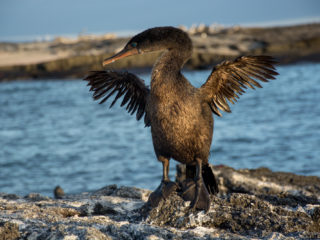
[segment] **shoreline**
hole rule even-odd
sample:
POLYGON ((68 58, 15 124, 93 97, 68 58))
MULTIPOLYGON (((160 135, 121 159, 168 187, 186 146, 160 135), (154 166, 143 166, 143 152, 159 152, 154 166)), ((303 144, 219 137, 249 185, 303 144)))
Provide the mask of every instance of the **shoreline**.
MULTIPOLYGON (((186 30, 193 41, 194 49, 191 59, 186 64, 185 69, 189 70, 202 69, 211 69, 214 65, 226 60, 231 60, 243 55, 271 55, 278 59, 279 64, 288 64, 300 62, 320 62, 320 23, 290 26, 270 27, 232 27, 228 28, 220 27, 213 27, 201 25, 186 30)), ((129 38, 119 37, 112 34, 108 34, 100 36, 81 36, 77 39, 71 39, 60 37, 52 41, 19 43, 0 43, 0 81, 8 81, 18 79, 50 79, 83 78, 90 70, 103 70, 101 63, 103 59, 112 55, 124 46, 129 38)), ((150 69, 160 53, 156 52, 148 54, 136 56, 113 63, 110 67, 114 70, 121 70, 125 69, 139 71, 150 69)))
MULTIPOLYGON (((287 239, 320 238, 320 178, 304 176, 281 172, 273 172, 266 168, 236 170, 226 166, 214 166, 213 170, 217 178, 220 190, 219 194, 211 197, 211 209, 206 213, 202 211, 195 211, 191 212, 188 208, 190 202, 183 201, 178 192, 170 195, 166 200, 162 200, 156 208, 151 209, 146 202, 151 191, 132 187, 109 185, 96 191, 77 194, 68 194, 59 196, 59 199, 54 199, 35 193, 31 193, 24 197, 13 194, 0 193, 0 235, 5 239, 28 238, 33 239, 40 238, 104 239, 204 239, 210 238, 247 239, 287 239)), ((177 170, 178 175, 177 182, 183 181, 185 169, 183 165, 178 165, 177 170)))

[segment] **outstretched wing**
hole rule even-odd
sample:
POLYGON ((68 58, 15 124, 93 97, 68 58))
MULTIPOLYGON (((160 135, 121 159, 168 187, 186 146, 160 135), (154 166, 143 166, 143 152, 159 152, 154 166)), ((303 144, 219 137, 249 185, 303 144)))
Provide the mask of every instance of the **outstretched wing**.
POLYGON ((200 88, 201 93, 209 103, 213 112, 219 116, 222 116, 218 109, 228 112, 231 112, 230 108, 227 101, 228 101, 234 104, 242 93, 244 93, 247 87, 254 89, 257 87, 261 88, 262 87, 257 80, 264 82, 268 82, 268 79, 275 79, 274 75, 279 75, 275 70, 274 64, 277 63, 274 58, 267 56, 244 56, 238 58, 233 61, 225 61, 220 64, 215 66, 207 80, 200 88))
POLYGON ((90 91, 94 91, 93 96, 94 100, 100 100, 101 98, 100 104, 104 103, 107 100, 113 95, 116 94, 114 99, 111 104, 110 109, 120 97, 124 96, 122 101, 121 106, 123 106, 127 104, 126 109, 132 116, 136 111, 136 117, 139 121, 145 114, 144 120, 146 126, 150 126, 150 121, 147 116, 146 112, 146 108, 147 98, 149 94, 150 90, 144 83, 145 82, 133 74, 127 72, 121 73, 116 72, 112 71, 92 71, 84 80, 88 81, 88 86, 91 86, 90 91))

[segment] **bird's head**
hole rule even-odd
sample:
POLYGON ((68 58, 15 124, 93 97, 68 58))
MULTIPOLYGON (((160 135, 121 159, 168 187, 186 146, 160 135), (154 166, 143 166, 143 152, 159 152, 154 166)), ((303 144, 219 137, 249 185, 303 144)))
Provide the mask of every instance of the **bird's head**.
POLYGON ((103 66, 107 65, 122 58, 147 52, 151 52, 161 50, 177 48, 181 48, 186 49, 191 52, 192 48, 192 44, 190 39, 188 35, 183 31, 177 28, 171 27, 156 27, 154 28, 148 29, 134 36, 125 46, 122 50, 113 56, 108 58, 103 61, 103 66))

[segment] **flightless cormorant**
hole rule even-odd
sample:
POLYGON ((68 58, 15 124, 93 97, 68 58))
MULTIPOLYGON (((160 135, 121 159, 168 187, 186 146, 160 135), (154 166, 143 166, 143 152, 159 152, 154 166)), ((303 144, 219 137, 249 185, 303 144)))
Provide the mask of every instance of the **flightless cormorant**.
POLYGON ((172 158, 179 162, 187 165, 188 180, 182 186, 182 198, 192 201, 190 207, 200 209, 208 210, 210 206, 210 200, 209 195, 218 192, 218 187, 211 168, 208 164, 208 160, 213 133, 213 113, 221 117, 220 110, 230 112, 228 101, 234 104, 247 87, 261 87, 258 81, 266 82, 277 74, 274 67, 275 59, 269 56, 243 56, 231 61, 225 61, 215 66, 205 83, 199 88, 194 88, 181 72, 182 67, 191 56, 192 52, 192 43, 187 33, 177 28, 171 27, 155 27, 144 31, 133 37, 119 53, 103 61, 103 66, 128 56, 162 50, 162 54, 154 65, 152 72, 150 88, 146 86, 142 80, 133 74, 127 72, 123 73, 112 71, 93 71, 85 78, 90 86, 95 100, 102 99, 100 103, 104 102, 115 93, 115 97, 111 104, 112 107, 118 99, 123 96, 121 106, 126 105, 127 112, 136 114, 137 121, 144 117, 145 125, 151 127, 152 138, 155 152, 158 159, 163 165, 163 177, 160 186, 150 195, 149 200, 152 206, 157 205, 160 200, 167 197, 171 192, 176 190, 177 185, 168 178, 169 160, 172 158))

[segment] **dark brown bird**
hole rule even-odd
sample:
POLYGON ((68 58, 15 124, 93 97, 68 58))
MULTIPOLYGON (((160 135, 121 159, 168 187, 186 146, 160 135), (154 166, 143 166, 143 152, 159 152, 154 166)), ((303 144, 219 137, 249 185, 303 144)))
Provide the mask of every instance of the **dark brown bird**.
POLYGON ((163 52, 153 67, 151 78, 151 88, 147 87, 141 79, 130 73, 120 73, 112 71, 99 71, 93 72, 84 79, 90 82, 94 100, 102 99, 100 103, 104 102, 115 93, 116 95, 110 107, 123 95, 121 106, 126 105, 127 111, 131 114, 135 113, 138 121, 144 116, 145 125, 151 127, 152 138, 155 152, 158 159, 163 165, 163 176, 161 184, 150 196, 149 201, 154 207, 163 198, 167 197, 171 192, 176 190, 176 184, 170 181, 168 176, 169 160, 172 158, 179 162, 187 165, 188 176, 194 179, 186 181, 182 188, 182 195, 185 200, 191 200, 191 208, 208 210, 210 206, 209 195, 218 192, 217 184, 211 169, 208 164, 208 159, 213 133, 213 113, 222 117, 220 110, 230 112, 228 102, 235 103, 247 87, 253 88, 262 86, 257 81, 266 82, 277 74, 273 65, 277 62, 272 57, 266 56, 244 56, 231 61, 226 61, 214 67, 206 82, 199 88, 193 87, 181 72, 182 67, 192 54, 192 42, 186 32, 173 27, 155 27, 142 32, 132 38, 120 52, 104 61, 103 66, 128 56, 161 50, 163 52))

